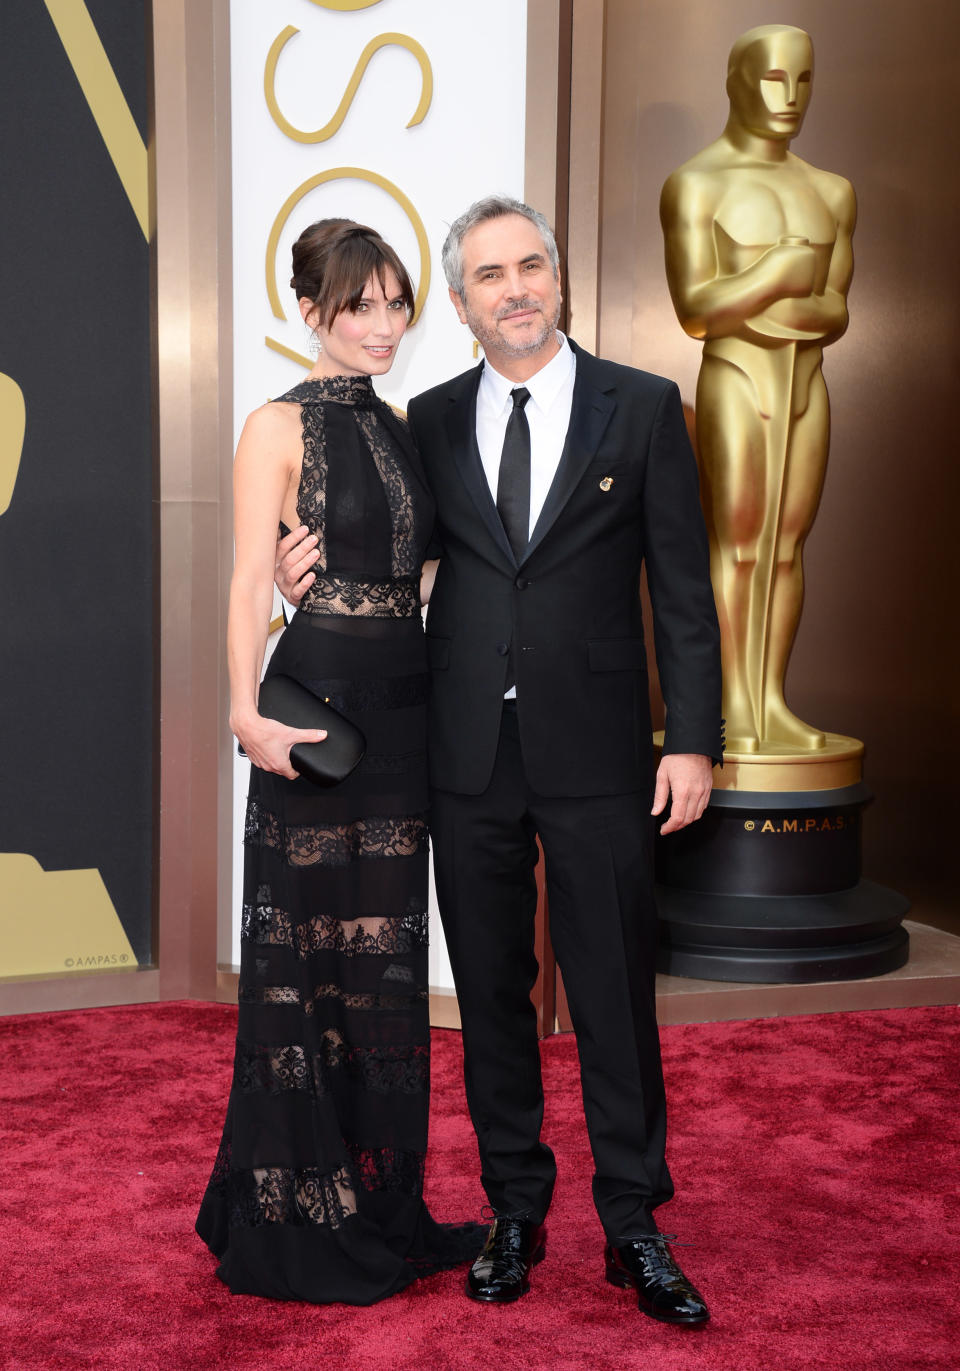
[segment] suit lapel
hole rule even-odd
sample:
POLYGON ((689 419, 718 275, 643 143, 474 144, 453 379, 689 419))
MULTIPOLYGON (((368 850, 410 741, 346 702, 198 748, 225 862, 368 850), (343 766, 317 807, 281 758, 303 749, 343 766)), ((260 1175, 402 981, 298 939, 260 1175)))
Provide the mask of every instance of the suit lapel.
POLYGON ((496 508, 495 502, 485 475, 476 438, 476 413, 477 397, 482 367, 478 367, 468 375, 463 386, 457 386, 449 392, 446 419, 446 431, 457 470, 488 530, 500 550, 512 566, 517 564, 496 508))
POLYGON ((616 407, 613 386, 606 382, 596 358, 580 349, 571 340, 571 346, 576 354, 577 366, 570 423, 558 467, 524 555, 524 562, 542 541, 559 516, 597 451, 616 407))

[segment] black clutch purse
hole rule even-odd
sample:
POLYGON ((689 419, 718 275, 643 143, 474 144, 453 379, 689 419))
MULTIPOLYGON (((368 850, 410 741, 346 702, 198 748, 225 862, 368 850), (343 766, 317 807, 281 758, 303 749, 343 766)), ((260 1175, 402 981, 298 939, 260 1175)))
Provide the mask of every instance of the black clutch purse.
POLYGON ((358 765, 366 752, 366 740, 361 730, 328 703, 320 699, 291 677, 275 673, 263 680, 259 689, 258 708, 260 715, 297 728, 325 729, 327 734, 326 740, 316 743, 297 743, 290 750, 290 763, 302 776, 319 786, 331 787, 345 779, 358 765))

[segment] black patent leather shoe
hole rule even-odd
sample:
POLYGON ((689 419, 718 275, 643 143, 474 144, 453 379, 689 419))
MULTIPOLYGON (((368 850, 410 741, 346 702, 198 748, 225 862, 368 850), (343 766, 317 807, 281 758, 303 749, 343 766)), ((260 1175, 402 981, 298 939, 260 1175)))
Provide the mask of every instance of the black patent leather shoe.
POLYGON ((529 1276, 532 1266, 544 1259, 545 1251, 546 1227, 527 1219, 498 1215, 494 1219, 484 1248, 467 1275, 466 1294, 474 1300, 491 1303, 511 1303, 519 1298, 529 1290, 529 1276))
POLYGON ((619 1246, 606 1245, 604 1253, 606 1280, 616 1286, 636 1289, 639 1310, 658 1320, 678 1325, 693 1326, 706 1323, 710 1316, 704 1298, 681 1271, 668 1247, 669 1238, 661 1233, 634 1239, 619 1246))

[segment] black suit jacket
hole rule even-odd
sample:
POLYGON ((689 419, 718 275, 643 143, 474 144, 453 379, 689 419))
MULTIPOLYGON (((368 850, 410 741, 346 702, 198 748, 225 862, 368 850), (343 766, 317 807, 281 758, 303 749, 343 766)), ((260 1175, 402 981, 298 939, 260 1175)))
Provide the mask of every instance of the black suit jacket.
POLYGON ((431 780, 440 789, 479 795, 489 782, 495 758, 509 653, 514 661, 524 765, 533 790, 548 796, 602 795, 642 789, 651 781, 652 739, 639 586, 644 561, 653 609, 658 670, 667 709, 665 751, 721 755, 719 636, 695 466, 676 385, 660 377, 601 360, 572 344, 576 355, 576 376, 570 425, 558 470, 527 548, 518 565, 498 517, 476 444, 474 412, 482 365, 413 399, 407 412, 437 504, 439 568, 427 618, 427 642, 432 674, 429 739, 431 780))

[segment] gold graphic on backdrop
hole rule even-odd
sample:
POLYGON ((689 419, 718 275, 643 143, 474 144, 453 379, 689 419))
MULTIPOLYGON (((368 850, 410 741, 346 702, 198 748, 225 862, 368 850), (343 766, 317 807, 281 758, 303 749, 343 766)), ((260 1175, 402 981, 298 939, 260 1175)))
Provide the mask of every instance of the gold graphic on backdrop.
MULTIPOLYGON (((430 279, 430 262, 429 245, 423 222, 409 198, 395 185, 377 173, 356 167, 338 167, 319 173, 307 179, 285 201, 275 219, 268 238, 265 265, 267 291, 274 317, 282 320, 286 319, 276 284, 276 260, 279 240, 286 222, 296 205, 312 190, 324 183, 342 179, 357 179, 366 181, 382 189, 394 199, 405 212, 415 231, 420 255, 420 276, 416 295, 412 322, 416 322, 429 289, 430 279)), ((268 337, 264 339, 267 346, 301 363, 308 369, 313 365, 308 359, 268 337)))
POLYGON ((94 869, 45 871, 31 855, 16 853, 0 853, 0 884, 5 892, 0 911, 0 977, 18 977, 40 974, 89 973, 93 971, 135 969, 138 963, 98 870, 94 869))
POLYGON ((381 0, 311 0, 312 3, 322 8, 335 11, 358 11, 370 8, 383 1, 381 0))
POLYGON ((147 151, 108 58, 83 0, 44 0, 109 154, 146 239, 150 240, 152 230, 147 151))
POLYGON ((20 464, 25 433, 25 401, 19 385, 8 375, 0 373, 0 515, 6 512, 11 502, 20 464))
POLYGON ((300 365, 306 370, 311 370, 314 365, 314 360, 268 336, 264 336, 265 345, 282 356, 300 365))
POLYGON ((433 76, 429 58, 423 47, 411 37, 398 33, 384 33, 374 38, 364 47, 342 98, 332 118, 321 128, 312 132, 299 130, 287 120, 279 108, 275 88, 276 68, 281 51, 289 39, 301 31, 291 25, 284 29, 273 42, 267 57, 264 73, 264 91, 267 105, 274 122, 291 139, 308 145, 328 140, 337 132, 344 122, 370 60, 379 49, 388 46, 398 46, 410 52, 416 59, 420 67, 422 76, 420 101, 406 127, 411 127, 422 122, 430 107, 433 91, 433 76))
POLYGON ((768 25, 743 33, 730 51, 727 84, 731 112, 722 136, 673 172, 664 187, 661 206, 670 290, 682 327, 705 344, 697 391, 696 417, 713 580, 723 638, 724 704, 729 754, 845 754, 861 745, 802 722, 787 708, 782 688, 802 606, 802 549, 820 501, 829 445, 829 403, 821 366, 823 348, 840 337, 847 326, 846 296, 853 268, 851 241, 857 211, 853 189, 843 177, 813 167, 788 151, 811 97, 813 46, 806 32, 787 25, 768 25))

